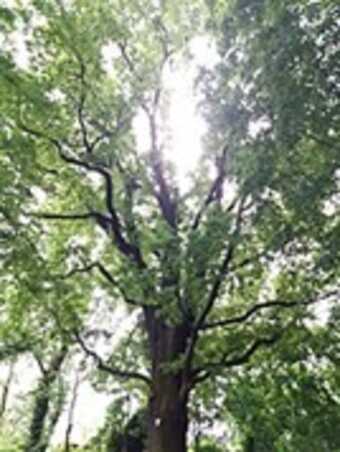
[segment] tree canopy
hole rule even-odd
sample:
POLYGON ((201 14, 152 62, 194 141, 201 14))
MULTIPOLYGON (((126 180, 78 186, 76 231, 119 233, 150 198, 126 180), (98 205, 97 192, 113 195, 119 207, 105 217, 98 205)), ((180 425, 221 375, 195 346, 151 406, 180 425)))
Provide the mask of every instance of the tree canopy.
MULTIPOLYGON (((51 401, 60 382, 79 359, 84 377, 100 391, 129 393, 142 416, 137 429, 148 452, 184 452, 188 450, 219 450, 207 431, 195 437, 193 424, 200 421, 195 406, 211 427, 213 412, 226 427, 228 442, 222 449, 253 451, 276 450, 340 450, 339 439, 332 433, 338 407, 338 309, 340 262, 339 180, 340 52, 338 37, 340 10, 337 0, 269 2, 264 0, 162 1, 138 0, 34 0, 6 2, 0 9, 0 127, 0 275, 3 288, 1 297, 0 356, 3 362, 13 357, 30 356, 42 372, 22 450, 44 452, 63 407, 51 401), (172 96, 165 75, 192 62, 192 44, 199 36, 216 48, 216 64, 206 63, 197 71, 195 85, 207 127, 201 149, 186 149, 197 159, 184 190, 172 159, 167 120, 172 96), (123 326, 116 325, 119 312, 123 312, 123 326), (139 144, 141 133, 145 136, 145 150, 139 144), (135 126, 142 117, 144 131, 135 126)), ((125 432, 140 419, 131 413, 120 423, 125 432)), ((98 434, 110 438, 114 429, 104 427, 98 434)), ((99 447, 98 435, 88 447, 99 447)), ((68 428, 72 431, 72 408, 68 428)))

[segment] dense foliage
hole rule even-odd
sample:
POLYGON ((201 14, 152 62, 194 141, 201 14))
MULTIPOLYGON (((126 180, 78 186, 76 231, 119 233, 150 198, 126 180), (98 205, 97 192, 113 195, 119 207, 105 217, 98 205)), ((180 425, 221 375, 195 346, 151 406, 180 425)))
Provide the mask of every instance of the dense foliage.
MULTIPOLYGON (((75 368, 77 382, 84 381, 111 400, 103 427, 89 441, 85 450, 112 451, 147 447, 148 452, 167 452, 235 450, 253 451, 340 450, 340 441, 334 430, 338 420, 339 396, 338 301, 340 268, 339 176, 340 56, 338 37, 340 10, 336 0, 269 2, 265 0, 166 1, 134 0, 34 0, 23 2, 17 0, 0 7, 0 170, 0 276, 2 284, 0 303, 0 356, 5 368, 14 359, 35 362, 36 385, 24 401, 30 408, 19 433, 19 451, 45 452, 64 412, 68 418, 63 449, 71 452, 77 400, 78 384, 70 384, 75 368), (217 51, 216 64, 201 66, 196 80, 201 112, 207 123, 203 150, 189 150, 200 159, 192 170, 189 187, 184 191, 171 158, 171 141, 166 133, 171 93, 164 74, 192 62, 192 43, 199 37, 215 43, 217 51), (147 137, 144 150, 139 144, 141 132, 147 137), (143 117, 143 133, 135 125, 143 117)), ((4 442, 20 416, 4 404, 2 409, 4 442)))

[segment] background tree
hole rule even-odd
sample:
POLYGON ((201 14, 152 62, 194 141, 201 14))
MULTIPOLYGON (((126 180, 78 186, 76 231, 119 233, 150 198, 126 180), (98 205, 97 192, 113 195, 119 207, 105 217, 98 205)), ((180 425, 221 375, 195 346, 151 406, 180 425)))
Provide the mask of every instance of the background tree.
MULTIPOLYGON (((334 318, 330 323, 315 325, 312 331, 303 328, 299 334, 295 334, 281 344, 269 358, 263 360, 261 354, 256 355, 252 363, 232 372, 219 383, 220 389, 217 400, 211 402, 218 413, 222 426, 223 422, 237 434, 230 436, 226 444, 231 446, 232 450, 253 451, 281 450, 283 451, 308 450, 312 447, 322 450, 339 451, 339 440, 335 427, 337 421, 338 401, 338 367, 334 362, 338 354, 336 345, 338 332, 332 332, 329 325, 334 325, 334 318), (325 356, 325 346, 328 342, 329 360, 325 356)), ((200 388, 209 393, 212 389, 200 388)))

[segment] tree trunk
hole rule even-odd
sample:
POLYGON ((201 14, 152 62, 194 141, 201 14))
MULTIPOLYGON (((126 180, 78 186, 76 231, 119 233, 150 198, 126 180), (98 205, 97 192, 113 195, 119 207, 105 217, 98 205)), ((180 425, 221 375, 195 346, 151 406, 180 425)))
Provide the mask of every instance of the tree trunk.
POLYGON ((64 452, 70 452, 71 450, 71 437, 74 425, 74 414, 78 397, 78 392, 80 384, 80 369, 77 369, 77 371, 72 391, 72 395, 69 408, 67 426, 65 434, 64 452))
POLYGON ((49 439, 44 435, 46 426, 46 422, 48 418, 52 386, 57 379, 61 366, 67 354, 67 348, 63 347, 59 353, 53 358, 49 367, 43 374, 39 382, 37 392, 36 398, 34 402, 33 412, 27 441, 24 450, 26 452, 44 452, 47 450, 49 439))
POLYGON ((158 387, 153 393, 150 400, 150 415, 148 429, 148 452, 184 452, 187 450, 186 443, 186 437, 188 425, 187 406, 187 400, 182 398, 178 391, 178 384, 175 377, 169 377, 166 382, 164 378, 160 380, 158 387))
POLYGON ((180 361, 185 351, 190 330, 187 325, 171 326, 166 325, 154 311, 146 317, 150 345, 152 364, 152 385, 149 403, 149 411, 147 445, 147 452, 187 452, 186 440, 188 425, 188 403, 189 391, 186 384, 186 375, 180 367, 180 361))
POLYGON ((48 413, 50 395, 49 392, 49 386, 43 377, 39 383, 36 398, 34 402, 34 406, 32 418, 30 427, 29 432, 29 436, 25 450, 25 452, 45 452, 47 445, 43 438, 43 434, 46 420, 48 413))
POLYGON ((8 375, 4 385, 1 397, 0 406, 0 422, 4 416, 7 406, 8 399, 10 388, 14 375, 15 360, 12 360, 10 364, 9 369, 8 375))

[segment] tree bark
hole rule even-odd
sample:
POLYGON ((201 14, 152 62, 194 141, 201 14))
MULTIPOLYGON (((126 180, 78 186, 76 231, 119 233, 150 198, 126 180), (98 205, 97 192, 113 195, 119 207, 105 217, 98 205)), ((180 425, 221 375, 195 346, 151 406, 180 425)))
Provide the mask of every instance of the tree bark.
POLYGON ((185 381, 186 377, 180 365, 180 361, 185 351, 190 331, 187 325, 171 326, 166 325, 154 311, 146 317, 150 345, 152 364, 152 385, 149 403, 149 411, 147 445, 147 452, 187 452, 186 438, 188 426, 188 405, 189 391, 185 381), (175 364, 175 368, 170 367, 175 364))
POLYGON ((170 377, 165 382, 162 378, 163 389, 160 384, 158 390, 154 391, 151 397, 149 406, 150 414, 148 430, 148 452, 187 452, 186 441, 188 423, 187 400, 182 398, 178 392, 178 386, 175 377, 170 377))

